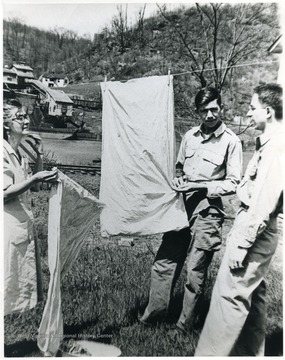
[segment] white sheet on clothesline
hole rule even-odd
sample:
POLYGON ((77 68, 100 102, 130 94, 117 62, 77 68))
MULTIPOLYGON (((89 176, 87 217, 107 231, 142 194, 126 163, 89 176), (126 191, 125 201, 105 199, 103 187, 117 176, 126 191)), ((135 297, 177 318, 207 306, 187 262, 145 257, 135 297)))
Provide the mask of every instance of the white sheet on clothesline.
POLYGON ((103 236, 123 234, 149 235, 183 228, 188 225, 187 217, 184 206, 182 196, 173 190, 170 184, 174 174, 175 148, 173 76, 154 76, 122 82, 109 82, 101 83, 103 102, 103 120, 102 162, 100 192, 100 200, 106 205, 101 214, 101 232, 103 236))

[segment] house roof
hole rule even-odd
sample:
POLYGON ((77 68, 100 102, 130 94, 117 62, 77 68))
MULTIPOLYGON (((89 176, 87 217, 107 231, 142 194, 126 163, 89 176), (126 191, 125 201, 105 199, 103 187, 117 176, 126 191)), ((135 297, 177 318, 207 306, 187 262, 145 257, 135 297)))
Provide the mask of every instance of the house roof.
POLYGON ((31 79, 34 79, 34 76, 32 71, 26 72, 18 70, 17 69, 16 73, 19 77, 23 77, 31 79))
POLYGON ((48 88, 48 91, 53 98, 56 102, 61 102, 73 104, 73 102, 64 92, 59 90, 55 90, 48 88))
POLYGON ((3 74, 8 74, 15 75, 16 77, 16 73, 13 69, 9 69, 5 68, 3 70, 3 74))
POLYGON ((282 38, 282 34, 278 36, 273 43, 267 50, 268 52, 276 54, 282 53, 282 49, 283 50, 281 38, 282 38))
POLYGON ((26 71, 30 71, 33 72, 33 69, 31 67, 24 64, 13 64, 14 65, 12 66, 18 70, 26 71))
POLYGON ((66 75, 65 74, 53 73, 45 73, 41 76, 45 78, 55 79, 53 78, 58 79, 65 79, 66 77, 66 75))
POLYGON ((37 80, 29 80, 28 82, 32 84, 37 88, 44 92, 44 93, 48 94, 57 102, 73 104, 73 102, 63 91, 55 90, 52 89, 44 85, 41 81, 37 80))

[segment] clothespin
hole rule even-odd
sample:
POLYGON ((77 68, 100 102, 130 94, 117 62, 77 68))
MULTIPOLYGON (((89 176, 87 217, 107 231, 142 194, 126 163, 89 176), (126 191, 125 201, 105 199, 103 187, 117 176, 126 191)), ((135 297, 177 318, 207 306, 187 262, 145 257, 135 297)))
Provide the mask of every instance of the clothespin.
POLYGON ((168 87, 170 83, 170 78, 171 70, 172 69, 168 68, 168 87))

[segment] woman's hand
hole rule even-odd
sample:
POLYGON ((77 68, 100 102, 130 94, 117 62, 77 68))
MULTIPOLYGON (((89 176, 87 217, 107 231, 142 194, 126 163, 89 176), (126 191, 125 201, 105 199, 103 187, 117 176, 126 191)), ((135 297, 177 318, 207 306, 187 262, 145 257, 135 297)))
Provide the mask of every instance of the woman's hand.
POLYGON ((26 141, 32 148, 36 153, 38 155, 43 155, 43 145, 41 137, 37 134, 32 134, 32 133, 28 135, 26 141))
POLYGON ((45 182, 49 183, 57 181, 58 171, 57 169, 53 169, 55 170, 47 171, 48 170, 40 171, 38 172, 33 175, 35 182, 45 182))
POLYGON ((30 189, 32 190, 30 191, 39 191, 39 182, 47 182, 49 183, 56 182, 58 174, 58 171, 59 170, 55 169, 51 171, 41 171, 34 174, 33 176, 29 177, 24 181, 20 183, 14 184, 10 186, 5 190, 4 191, 4 201, 6 202, 30 189))

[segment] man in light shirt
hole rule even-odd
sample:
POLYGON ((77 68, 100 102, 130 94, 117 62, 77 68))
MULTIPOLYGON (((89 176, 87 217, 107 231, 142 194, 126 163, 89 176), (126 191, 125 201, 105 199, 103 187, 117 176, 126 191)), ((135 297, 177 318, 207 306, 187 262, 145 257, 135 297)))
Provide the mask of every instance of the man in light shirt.
POLYGON ((209 311, 196 350, 195 356, 264 356, 266 321, 266 291, 264 279, 268 272, 270 263, 275 252, 280 234, 278 226, 278 220, 283 211, 283 200, 285 135, 283 125, 282 87, 276 84, 267 84, 255 88, 247 116, 255 123, 255 128, 263 132, 256 140, 256 150, 248 166, 244 177, 237 191, 238 196, 241 202, 233 227, 228 236, 228 243, 214 287, 209 311))
POLYGON ((150 293, 148 306, 140 320, 143 324, 149 324, 154 322, 160 317, 167 314, 172 293, 185 261, 187 262, 187 275, 182 310, 176 327, 183 332, 193 327, 196 315, 197 304, 205 282, 208 267, 215 252, 221 248, 221 229, 224 217, 222 196, 235 193, 237 184, 240 183, 242 166, 242 151, 240 139, 221 121, 222 106, 220 93, 212 87, 200 90, 195 98, 196 109, 201 121, 201 126, 193 127, 184 135, 180 148, 176 165, 176 176, 173 181, 173 187, 176 191, 183 192, 185 205, 189 222, 189 227, 180 231, 172 231, 164 234, 162 243, 158 251, 152 268, 150 293))

